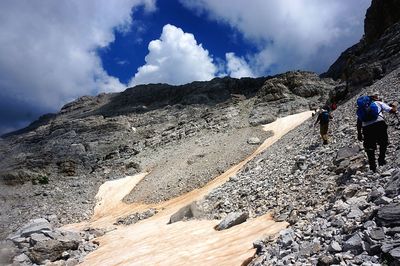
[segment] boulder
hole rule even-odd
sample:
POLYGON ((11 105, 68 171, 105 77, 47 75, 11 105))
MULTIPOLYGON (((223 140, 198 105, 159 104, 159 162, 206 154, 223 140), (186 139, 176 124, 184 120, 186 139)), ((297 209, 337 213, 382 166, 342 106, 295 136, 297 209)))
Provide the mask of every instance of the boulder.
POLYGON ((328 250, 331 252, 338 253, 336 252, 341 252, 342 250, 342 248, 338 242, 334 241, 333 240, 329 246, 328 250))
POLYGON ((394 197, 400 194, 400 171, 396 171, 396 172, 392 174, 392 179, 387 184, 385 187, 385 192, 386 196, 390 197, 394 197))
POLYGON ((386 206, 381 207, 378 211, 376 216, 376 220, 377 224, 383 226, 387 227, 391 227, 400 226, 400 204, 396 203, 394 204, 390 204, 386 206))
POLYGON ((357 233, 353 235, 353 236, 343 243, 343 251, 349 251, 353 254, 356 255, 360 254, 365 250, 364 245, 364 243, 361 237, 358 233, 357 233))
POLYGON ((214 228, 219 231, 227 229, 234 226, 242 223, 246 221, 249 216, 248 213, 244 212, 232 212, 234 213, 230 213, 214 228))
POLYGON ((252 137, 248 139, 247 142, 248 144, 253 145, 257 145, 261 143, 261 140, 259 138, 255 137, 252 137))
POLYGON ((58 259, 62 258, 63 253, 68 250, 77 250, 80 242, 75 239, 66 239, 66 238, 62 240, 51 239, 36 243, 30 250, 28 254, 29 258, 35 263, 40 264, 44 263, 47 260, 54 261, 58 259))
POLYGON ((190 204, 186 206, 185 206, 180 209, 170 217, 168 224, 171 224, 176 222, 190 219, 195 218, 199 218, 203 215, 203 211, 199 208, 196 202, 194 202, 190 204))
POLYGON ((7 238, 12 239, 20 237, 27 237, 35 233, 40 233, 47 230, 52 230, 52 227, 48 220, 47 220, 43 218, 39 218, 39 219, 30 220, 28 223, 23 226, 14 234, 7 238))
POLYGON ((334 163, 337 165, 339 165, 341 161, 345 160, 346 159, 350 159, 353 157, 358 155, 360 151, 360 147, 357 145, 356 145, 349 147, 345 147, 341 149, 338 150, 334 163))

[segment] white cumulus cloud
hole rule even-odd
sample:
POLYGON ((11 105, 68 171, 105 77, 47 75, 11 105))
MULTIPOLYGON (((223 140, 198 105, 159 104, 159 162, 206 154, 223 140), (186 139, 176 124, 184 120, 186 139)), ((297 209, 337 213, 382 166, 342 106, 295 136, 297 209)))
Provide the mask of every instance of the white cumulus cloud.
POLYGON ((120 0, 116 1, 100 0, 62 0, 58 1, 48 0, 1 0, 0 5, 0 19, 1 23, 0 42, 0 125, 10 124, 7 128, 20 125, 21 121, 30 121, 44 112, 55 111, 63 104, 79 96, 87 94, 95 94, 101 91, 120 91, 126 87, 118 79, 107 74, 95 50, 108 46, 115 39, 114 30, 124 31, 128 30, 132 22, 132 10, 141 5, 149 12, 155 9, 155 0, 120 0))
POLYGON ((324 71, 338 56, 342 51, 358 41, 361 37, 363 32, 363 22, 366 10, 372 0, 323 0, 250 0, 245 3, 241 0, 179 0, 182 4, 200 14, 206 14, 210 19, 230 25, 244 36, 246 40, 258 46, 258 52, 254 54, 249 63, 252 69, 256 71, 256 75, 265 75, 266 71, 279 72, 299 68, 317 71, 324 71))
POLYGON ((252 77, 256 76, 253 73, 253 72, 248 64, 244 58, 238 57, 233 53, 226 53, 226 65, 227 71, 229 76, 235 78, 248 77, 252 77))
POLYGON ((215 77, 217 69, 212 59, 207 50, 202 47, 202 44, 198 44, 192 33, 185 33, 182 29, 172 25, 168 24, 163 27, 162 33, 159 39, 151 41, 148 46, 149 53, 145 58, 146 64, 140 67, 130 82, 131 86, 140 84, 155 83, 166 83, 175 85, 189 83, 187 82, 209 80, 215 77))

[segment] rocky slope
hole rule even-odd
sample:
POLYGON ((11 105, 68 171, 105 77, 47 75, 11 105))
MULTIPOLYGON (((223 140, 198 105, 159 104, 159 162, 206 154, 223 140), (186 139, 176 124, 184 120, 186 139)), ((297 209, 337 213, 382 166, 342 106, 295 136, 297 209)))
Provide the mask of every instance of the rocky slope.
POLYGON ((1 238, 31 218, 44 217, 59 225, 90 218, 97 188, 106 180, 125 176, 152 169, 154 173, 169 173, 161 177, 148 177, 139 193, 134 191, 127 201, 160 201, 179 195, 202 185, 232 164, 243 159, 256 147, 246 142, 251 137, 257 137, 262 140, 267 136, 254 126, 273 121, 279 116, 307 110, 326 101, 330 92, 337 83, 329 79, 321 79, 315 74, 307 72, 290 72, 274 77, 251 79, 218 78, 208 82, 196 82, 181 86, 172 86, 160 84, 135 87, 118 94, 104 94, 94 97, 83 97, 64 106, 59 113, 42 117, 27 128, 3 137, 0 142, 0 174, 1 238), (171 159, 171 154, 179 154, 181 162, 171 159), (225 148, 229 140, 231 149, 225 148))
MULTIPOLYGON (((330 126, 331 143, 326 146, 322 144, 317 132, 312 127, 313 121, 309 121, 288 134, 253 161, 243 170, 228 182, 208 195, 205 199, 195 204, 210 218, 224 218, 232 213, 247 213, 251 218, 273 211, 277 220, 285 220, 292 224, 290 228, 280 233, 277 239, 261 239, 253 244, 257 249, 257 256, 250 265, 377 265, 385 264, 398 265, 400 258, 398 250, 399 244, 400 183, 399 150, 400 145, 399 126, 395 126, 398 121, 393 117, 386 117, 389 124, 396 123, 388 128, 391 143, 388 149, 388 164, 380 168, 377 174, 368 171, 366 159, 361 143, 356 140, 355 109, 356 96, 333 112, 334 118, 330 126)), ((400 68, 360 93, 367 94, 379 89, 387 103, 400 99, 400 68)))

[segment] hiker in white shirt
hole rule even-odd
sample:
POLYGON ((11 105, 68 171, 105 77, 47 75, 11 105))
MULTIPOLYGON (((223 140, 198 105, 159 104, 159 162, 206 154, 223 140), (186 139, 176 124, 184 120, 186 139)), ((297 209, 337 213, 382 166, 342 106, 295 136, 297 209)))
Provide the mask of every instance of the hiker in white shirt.
POLYGON ((373 172, 376 172, 376 168, 375 151, 377 149, 377 145, 379 145, 379 150, 378 165, 382 166, 386 164, 385 156, 388 144, 387 124, 386 124, 383 116, 383 112, 397 113, 397 103, 393 103, 392 107, 380 100, 379 99, 379 93, 375 92, 370 97, 376 105, 378 110, 379 115, 371 121, 362 121, 358 116, 357 124, 358 140, 362 141, 363 139, 363 144, 368 157, 368 160, 370 168, 373 172))

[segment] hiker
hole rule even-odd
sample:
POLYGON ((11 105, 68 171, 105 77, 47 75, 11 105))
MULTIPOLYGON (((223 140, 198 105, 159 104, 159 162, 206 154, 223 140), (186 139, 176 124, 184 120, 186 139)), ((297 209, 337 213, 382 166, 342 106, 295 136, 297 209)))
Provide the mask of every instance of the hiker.
POLYGON ((370 171, 376 172, 375 150, 377 149, 377 145, 379 145, 379 150, 378 165, 382 166, 386 164, 385 155, 387 149, 388 143, 387 125, 385 122, 382 112, 395 113, 397 112, 397 102, 393 103, 392 107, 380 100, 378 92, 374 92, 371 96, 362 96, 358 98, 357 103, 358 107, 357 112, 357 124, 358 140, 363 141, 363 145, 367 154, 370 171))
POLYGON ((328 106, 324 106, 321 110, 320 114, 319 114, 314 126, 319 122, 320 124, 320 134, 324 145, 328 144, 328 131, 329 121, 334 118, 330 115, 330 110, 328 106))

